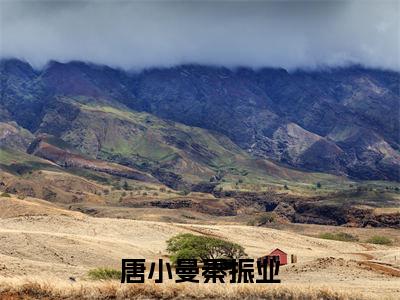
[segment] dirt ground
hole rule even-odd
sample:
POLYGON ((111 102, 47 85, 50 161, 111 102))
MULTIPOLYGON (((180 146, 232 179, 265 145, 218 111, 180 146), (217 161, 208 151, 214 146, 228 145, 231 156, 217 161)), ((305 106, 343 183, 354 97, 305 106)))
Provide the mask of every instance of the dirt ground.
MULTIPOLYGON (((255 258, 265 255, 275 248, 280 248, 289 254, 297 254, 298 263, 283 266, 278 276, 284 286, 328 287, 343 290, 347 289, 381 298, 396 298, 400 293, 400 245, 387 246, 367 244, 358 242, 344 242, 320 239, 303 233, 313 233, 309 227, 297 231, 292 228, 282 229, 236 225, 187 224, 110 218, 95 218, 76 212, 66 211, 46 202, 33 199, 21 200, 10 198, 0 198, 0 277, 13 278, 20 276, 33 276, 41 278, 54 278, 67 281, 73 276, 78 283, 88 280, 87 275, 88 270, 99 267, 109 267, 120 269, 121 258, 145 258, 148 262, 167 257, 166 240, 179 233, 188 232, 220 237, 241 244, 249 256, 255 258)), ((394 236, 399 232, 395 231, 390 233, 394 236)))

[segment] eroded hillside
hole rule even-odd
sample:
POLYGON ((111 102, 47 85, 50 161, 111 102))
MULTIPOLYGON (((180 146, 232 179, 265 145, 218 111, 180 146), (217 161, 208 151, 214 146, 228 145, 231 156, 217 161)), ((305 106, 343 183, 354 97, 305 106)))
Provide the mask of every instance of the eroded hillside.
MULTIPOLYGON (((74 106, 73 101, 83 102, 89 105, 98 105, 111 107, 124 111, 129 108, 135 111, 145 111, 159 117, 192 126, 211 130, 227 137, 234 143, 253 156, 272 159, 292 166, 309 170, 339 174, 346 174, 357 179, 374 179, 399 180, 400 157, 398 152, 399 120, 398 115, 400 100, 398 91, 399 73, 353 67, 310 72, 300 71, 289 73, 282 69, 264 69, 257 71, 244 68, 233 70, 223 68, 189 65, 165 69, 152 69, 133 74, 103 66, 98 66, 80 62, 62 63, 52 62, 44 70, 35 71, 26 63, 16 60, 2 60, 1 65, 2 99, 0 106, 0 120, 16 122, 33 133, 38 131, 62 136, 72 123, 85 134, 86 128, 80 128, 76 119, 82 113, 74 106)), ((96 152, 96 136, 90 133, 88 144, 81 144, 87 151, 96 152)), ((196 159, 191 158, 191 162, 197 163, 196 159)))

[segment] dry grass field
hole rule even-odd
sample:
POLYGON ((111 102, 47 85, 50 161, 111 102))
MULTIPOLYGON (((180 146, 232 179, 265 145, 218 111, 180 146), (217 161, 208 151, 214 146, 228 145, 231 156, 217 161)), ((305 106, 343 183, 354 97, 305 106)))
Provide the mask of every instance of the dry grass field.
MULTIPOLYGON (((286 225, 281 228, 271 228, 229 224, 190 224, 109 218, 96 218, 62 209, 48 202, 31 198, 20 200, 13 197, 0 197, 0 299, 32 298, 37 299, 74 299, 78 298, 97 299, 118 299, 177 298, 230 299, 234 298, 295 299, 396 299, 400 293, 400 247, 398 243, 399 232, 393 229, 383 229, 394 241, 393 245, 376 245, 358 242, 344 242, 317 238, 317 233, 333 230, 330 226, 286 225), (283 266, 278 276, 283 283, 274 285, 248 284, 236 286, 207 284, 193 285, 166 284, 158 285, 121 285, 117 282, 92 282, 87 275, 88 270, 100 267, 120 268, 121 258, 145 258, 148 262, 162 258, 167 259, 166 240, 177 234, 186 232, 220 237, 241 244, 250 257, 256 258, 266 254, 274 248, 279 248, 298 257, 298 263, 283 266)), ((371 229, 342 229, 355 231, 362 239, 374 233, 371 229)))
POLYGON ((343 299, 347 300, 366 299, 383 299, 378 297, 364 295, 360 293, 334 289, 324 287, 320 288, 301 286, 286 285, 280 286, 254 286, 242 284, 242 285, 217 285, 201 284, 197 285, 187 284, 156 284, 152 283, 140 284, 124 285, 111 281, 98 283, 70 284, 52 279, 42 280, 27 280, 24 278, 19 278, 12 280, 2 280, 2 285, 0 285, 0 294, 5 300, 19 299, 23 297, 31 297, 37 299, 66 299, 70 300, 75 299, 238 299, 284 299, 303 299, 318 300, 323 299, 332 300, 343 299))

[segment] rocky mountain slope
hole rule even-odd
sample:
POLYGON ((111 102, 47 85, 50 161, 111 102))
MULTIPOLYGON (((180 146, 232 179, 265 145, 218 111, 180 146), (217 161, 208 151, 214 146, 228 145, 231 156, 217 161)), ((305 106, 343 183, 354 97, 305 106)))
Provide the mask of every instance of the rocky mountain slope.
POLYGON ((216 67, 189 65, 160 69, 150 69, 135 73, 79 62, 62 63, 52 62, 41 71, 34 70, 28 63, 17 60, 2 60, 0 65, 1 83, 0 122, 14 122, 34 134, 45 133, 61 138, 92 158, 104 159, 136 167, 140 165, 149 172, 167 178, 175 176, 184 169, 190 169, 192 176, 203 173, 205 177, 213 176, 221 161, 246 161, 245 156, 270 159, 300 169, 348 175, 360 179, 399 180, 400 161, 399 146, 399 87, 400 73, 368 69, 357 66, 319 71, 298 71, 290 73, 282 69, 262 69, 256 71, 244 68, 233 70, 216 67))
POLYGON ((84 98, 79 102, 75 99, 59 97, 57 101, 57 111, 49 110, 44 116, 41 124, 34 134, 12 122, 0 122, 0 194, 41 198, 74 210, 97 216, 132 218, 139 216, 157 216, 163 220, 210 219, 216 216, 232 217, 242 222, 264 212, 275 215, 281 222, 293 222, 356 226, 392 227, 399 228, 399 185, 392 182, 359 182, 333 175, 295 170, 267 160, 253 157, 221 134, 160 119, 147 113, 140 113, 127 109, 119 109, 99 103, 93 105, 84 98), (71 112, 75 114, 69 122, 71 112))

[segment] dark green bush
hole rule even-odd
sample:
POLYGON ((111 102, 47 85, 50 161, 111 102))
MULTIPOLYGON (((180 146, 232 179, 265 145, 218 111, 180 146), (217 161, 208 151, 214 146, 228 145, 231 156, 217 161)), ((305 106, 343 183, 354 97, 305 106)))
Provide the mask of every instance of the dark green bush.
POLYGON ((180 234, 172 238, 167 241, 167 250, 170 254, 170 259, 174 264, 179 259, 197 259, 201 260, 208 259, 235 259, 246 256, 244 249, 241 245, 224 240, 212 237, 202 236, 187 233, 185 234, 180 234))

